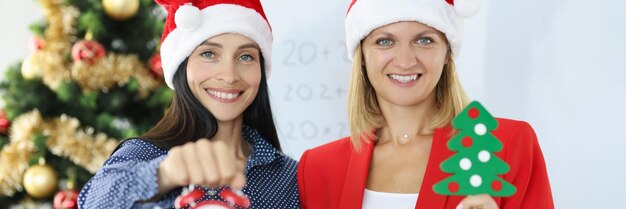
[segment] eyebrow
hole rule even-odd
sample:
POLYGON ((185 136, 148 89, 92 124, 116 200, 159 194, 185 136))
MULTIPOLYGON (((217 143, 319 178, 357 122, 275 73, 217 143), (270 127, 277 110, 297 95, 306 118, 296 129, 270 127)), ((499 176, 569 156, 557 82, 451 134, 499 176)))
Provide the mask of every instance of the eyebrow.
MULTIPOLYGON (((433 34, 437 35, 440 34, 436 31, 432 30, 428 30, 421 32, 417 34, 416 33, 416 37, 422 36, 428 34, 433 34)), ((380 32, 376 34, 373 35, 381 35, 390 37, 394 37, 396 36, 392 34, 387 32, 380 32)))
POLYGON ((428 34, 433 34, 438 35, 440 34, 436 31, 430 30, 426 30, 428 31, 424 31, 422 32, 417 34, 417 36, 420 36, 428 34))
POLYGON ((256 44, 252 43, 247 43, 249 44, 245 44, 238 47, 238 49, 240 49, 251 48, 256 49, 260 51, 260 49, 256 44))
MULTIPOLYGON (((252 43, 248 43, 240 46, 237 48, 240 49, 251 48, 256 49, 260 51, 260 49, 256 44, 252 43)), ((220 48, 224 48, 223 47, 221 44, 213 42, 207 41, 205 41, 200 44, 202 45, 211 46, 220 48)))

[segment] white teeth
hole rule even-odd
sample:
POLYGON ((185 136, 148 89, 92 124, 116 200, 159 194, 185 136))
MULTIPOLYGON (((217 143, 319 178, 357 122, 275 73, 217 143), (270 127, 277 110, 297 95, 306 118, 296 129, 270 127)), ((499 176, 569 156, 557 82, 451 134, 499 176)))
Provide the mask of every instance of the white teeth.
POLYGON ((239 96, 241 94, 239 93, 229 93, 216 91, 212 90, 208 90, 207 92, 212 95, 217 97, 221 99, 233 99, 239 96))
POLYGON ((400 82, 401 83, 408 83, 408 82, 416 80, 418 76, 418 74, 410 75, 403 76, 403 75, 390 74, 389 77, 400 82))

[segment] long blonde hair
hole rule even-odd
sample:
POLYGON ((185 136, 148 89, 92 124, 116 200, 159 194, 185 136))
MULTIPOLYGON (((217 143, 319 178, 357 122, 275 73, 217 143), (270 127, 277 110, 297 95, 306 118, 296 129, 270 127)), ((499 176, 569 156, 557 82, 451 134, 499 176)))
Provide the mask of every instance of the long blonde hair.
MULTIPOLYGON (((385 121, 376 98, 376 93, 371 84, 365 70, 361 44, 359 44, 355 50, 351 72, 348 96, 348 116, 351 135, 351 141, 355 149, 359 151, 361 146, 361 142, 369 143, 374 136, 374 130, 384 126, 385 121)), ((443 127, 451 123, 452 119, 462 111, 468 103, 468 98, 463 89, 458 79, 454 62, 450 47, 448 47, 448 63, 444 65, 442 75, 435 89, 436 97, 435 105, 438 111, 432 118, 429 125, 431 129, 443 127)))

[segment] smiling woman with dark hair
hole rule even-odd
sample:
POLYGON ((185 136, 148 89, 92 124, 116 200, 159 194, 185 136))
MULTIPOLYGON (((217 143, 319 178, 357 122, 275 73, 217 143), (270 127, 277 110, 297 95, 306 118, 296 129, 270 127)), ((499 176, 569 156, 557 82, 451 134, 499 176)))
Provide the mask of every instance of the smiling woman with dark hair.
POLYGON ((191 184, 200 185, 207 195, 200 200, 220 198, 208 191, 221 190, 227 186, 242 191, 251 198, 252 208, 299 208, 299 203, 296 182, 296 162, 282 153, 273 119, 266 79, 270 69, 272 34, 260 2, 256 0, 239 1, 187 0, 157 0, 168 12, 161 48, 165 81, 174 91, 173 103, 158 124, 142 136, 125 140, 92 179, 83 188, 79 197, 79 207, 84 208, 172 208, 175 198, 181 194, 181 188, 191 184))

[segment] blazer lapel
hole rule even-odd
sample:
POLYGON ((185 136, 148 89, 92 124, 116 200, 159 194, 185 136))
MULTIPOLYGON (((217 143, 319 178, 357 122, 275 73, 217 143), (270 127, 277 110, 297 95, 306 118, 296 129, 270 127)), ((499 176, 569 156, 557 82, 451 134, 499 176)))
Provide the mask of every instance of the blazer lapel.
POLYGON ((451 130, 449 126, 441 129, 435 129, 433 136, 433 140, 427 166, 415 209, 439 209, 445 207, 448 197, 443 195, 435 194, 432 187, 436 183, 451 175, 443 172, 440 168, 440 163, 453 154, 447 147, 447 142, 450 137, 448 136, 451 130))
MULTIPOLYGON (((435 129, 433 137, 432 145, 427 167, 415 209, 424 209, 445 208, 449 196, 435 194, 431 186, 451 175, 443 172, 439 167, 440 163, 449 157, 453 154, 447 147, 450 131, 452 130, 450 126, 439 129, 435 129)), ((373 152, 374 142, 373 140, 368 143, 363 143, 362 150, 358 152, 351 148, 351 154, 346 173, 338 208, 362 208, 363 196, 373 152)))
POLYGON ((360 152, 355 151, 352 147, 350 147, 351 153, 350 161, 349 161, 339 204, 339 208, 361 208, 362 206, 363 196, 369 170, 370 163, 373 151, 374 141, 370 139, 369 143, 363 143, 360 152))

